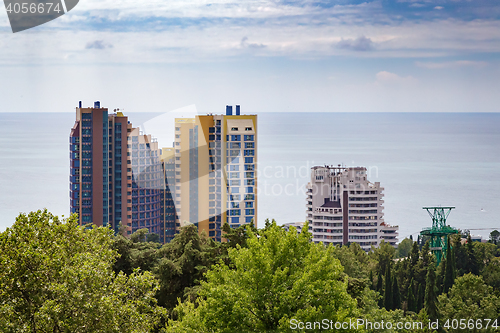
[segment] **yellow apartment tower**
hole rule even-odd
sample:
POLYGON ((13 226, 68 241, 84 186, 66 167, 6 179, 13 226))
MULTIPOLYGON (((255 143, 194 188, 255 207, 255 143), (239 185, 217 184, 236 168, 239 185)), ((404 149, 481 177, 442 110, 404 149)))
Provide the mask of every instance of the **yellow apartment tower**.
POLYGON ((174 159, 175 165, 175 187, 173 191, 176 210, 176 226, 180 227, 189 224, 197 225, 199 233, 205 231, 209 237, 221 242, 221 227, 226 222, 234 228, 244 224, 252 223, 257 224, 257 177, 256 173, 257 157, 257 115, 240 115, 240 106, 236 105, 234 115, 232 106, 226 106, 226 115, 215 115, 211 114, 189 118, 176 118, 175 123, 174 159))

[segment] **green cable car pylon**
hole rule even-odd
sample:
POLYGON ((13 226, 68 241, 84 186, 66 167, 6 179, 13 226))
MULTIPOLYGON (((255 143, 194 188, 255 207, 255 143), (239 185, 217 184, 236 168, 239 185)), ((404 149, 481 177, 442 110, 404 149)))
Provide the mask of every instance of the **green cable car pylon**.
POLYGON ((432 219, 433 223, 431 228, 424 228, 419 234, 423 236, 428 236, 430 239, 430 249, 435 256, 437 260, 438 266, 446 252, 448 237, 450 235, 459 233, 460 231, 448 225, 446 225, 446 221, 452 209, 456 207, 423 207, 429 214, 432 219))

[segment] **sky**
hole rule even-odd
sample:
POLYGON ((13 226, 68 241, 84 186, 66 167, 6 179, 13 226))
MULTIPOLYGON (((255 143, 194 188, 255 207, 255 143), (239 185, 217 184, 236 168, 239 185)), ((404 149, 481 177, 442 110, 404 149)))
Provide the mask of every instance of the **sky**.
POLYGON ((500 3, 492 0, 367 0, 313 1, 309 0, 215 1, 189 0, 179 1, 81 0, 75 8, 62 17, 41 26, 13 34, 5 10, 0 9, 0 112, 72 112, 80 99, 86 106, 99 99, 103 106, 137 112, 166 112, 192 105, 201 113, 207 112, 222 113, 226 104, 240 104, 246 113, 319 111, 328 112, 499 112, 500 62, 500 3))

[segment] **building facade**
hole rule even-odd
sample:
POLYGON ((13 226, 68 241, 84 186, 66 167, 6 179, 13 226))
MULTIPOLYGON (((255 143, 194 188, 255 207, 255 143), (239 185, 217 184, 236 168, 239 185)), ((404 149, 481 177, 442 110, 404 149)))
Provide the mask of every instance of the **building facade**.
POLYGON ((383 189, 379 182, 373 183, 368 181, 366 167, 346 167, 340 166, 316 166, 311 169, 311 180, 307 187, 307 219, 312 227, 312 233, 313 241, 317 243, 322 242, 326 244, 343 245, 354 242, 358 243, 367 252, 373 246, 378 247, 383 240, 396 247, 398 226, 390 226, 384 222, 383 203, 383 189))
POLYGON ((156 139, 142 133, 129 122, 127 117, 120 112, 109 113, 107 108, 102 108, 99 102, 95 102, 93 107, 82 108, 81 101, 76 111, 76 120, 70 134, 70 213, 78 213, 80 225, 93 224, 99 226, 109 226, 116 232, 132 233, 139 229, 146 228, 152 233, 158 234, 161 242, 168 242, 171 228, 175 223, 175 218, 168 209, 173 210, 173 202, 166 184, 166 175, 172 176, 172 171, 165 171, 165 167, 172 169, 173 165, 164 162, 156 139))
POLYGON ((257 179, 256 175, 257 151, 257 115, 241 115, 238 104, 233 115, 232 106, 226 106, 226 115, 205 115, 192 118, 178 118, 175 122, 175 139, 174 144, 175 168, 175 188, 174 193, 178 227, 191 223, 197 225, 199 232, 205 231, 209 237, 221 241, 222 237, 221 230, 223 223, 227 222, 231 227, 238 227, 243 224, 252 223, 256 224, 256 216, 257 202, 256 193, 257 179))
POLYGON ((162 243, 169 242, 183 225, 191 223, 197 225, 199 232, 206 232, 208 236, 218 241, 222 240, 221 226, 226 222, 233 227, 238 227, 242 224, 256 223, 257 200, 256 196, 257 130, 257 115, 240 115, 240 107, 236 106, 235 115, 231 106, 227 106, 225 115, 207 115, 176 119, 174 147, 160 148, 156 139, 134 127, 121 112, 110 113, 97 102, 91 107, 83 108, 81 102, 76 111, 76 120, 70 135, 70 199, 71 213, 78 213, 80 225, 93 224, 100 226, 109 226, 116 232, 132 233, 144 228, 157 235, 162 243))

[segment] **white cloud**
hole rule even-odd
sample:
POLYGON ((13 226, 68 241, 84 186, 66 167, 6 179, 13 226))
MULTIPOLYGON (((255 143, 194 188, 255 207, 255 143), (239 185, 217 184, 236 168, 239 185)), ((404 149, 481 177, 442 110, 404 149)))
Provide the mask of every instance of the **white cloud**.
POLYGON ((416 83, 417 81, 414 77, 410 76, 404 77, 402 77, 394 73, 393 73, 386 71, 381 71, 376 74, 376 84, 388 85, 397 84, 409 84, 416 83))
POLYGON ((494 53, 500 52, 500 21, 477 20, 466 22, 454 19, 427 21, 401 21, 384 14, 378 2, 365 3, 358 5, 337 5, 330 8, 322 8, 306 1, 296 5, 284 5, 272 0, 252 1, 244 0, 240 2, 219 0, 213 1, 196 0, 174 1, 89 0, 80 3, 68 14, 41 27, 17 34, 0 33, 0 65, 21 64, 40 64, 58 63, 66 57, 66 62, 71 64, 205 62, 233 58, 250 52, 259 56, 310 59, 325 59, 338 55, 365 58, 369 57, 388 58, 436 57, 459 56, 467 52, 494 53), (84 48, 89 41, 106 41, 106 52, 93 52, 84 48), (373 49, 377 52, 358 52, 373 49))
POLYGON ((415 63, 418 67, 430 69, 456 68, 461 67, 474 67, 479 68, 484 67, 488 65, 488 63, 483 61, 475 61, 463 60, 459 60, 459 61, 437 62, 422 62, 418 61, 415 63))

